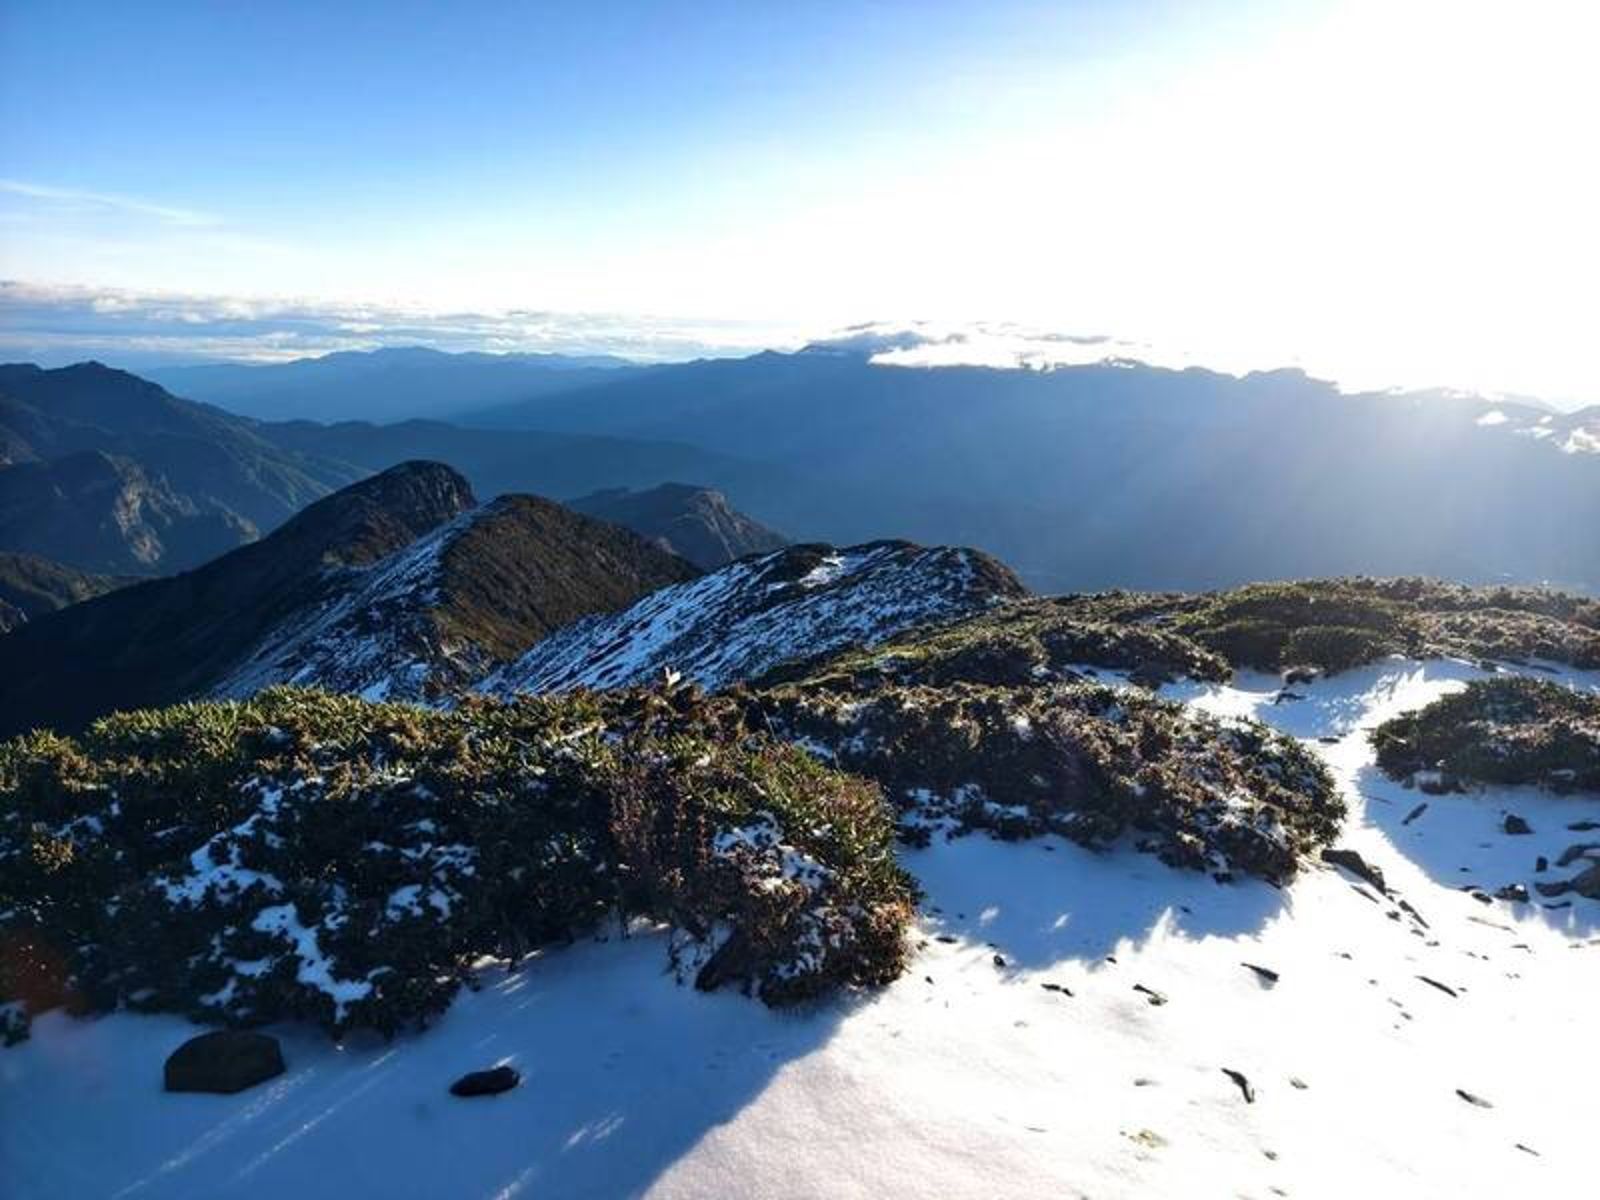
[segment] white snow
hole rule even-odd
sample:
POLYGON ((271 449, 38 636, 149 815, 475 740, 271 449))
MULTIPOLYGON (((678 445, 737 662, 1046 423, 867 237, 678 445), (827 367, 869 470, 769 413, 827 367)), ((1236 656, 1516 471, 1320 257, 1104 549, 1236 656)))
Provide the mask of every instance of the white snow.
POLYGON ((1487 427, 1501 425, 1506 423, 1510 420, 1505 413, 1499 410, 1490 410, 1477 418, 1475 423, 1479 426, 1487 427))
MULTIPOLYGON (((1433 1197, 1578 1196, 1592 1191, 1594 999, 1600 992, 1600 903, 1578 899, 1567 909, 1475 899, 1460 887, 1535 881, 1533 859, 1585 839, 1564 826, 1600 816, 1600 796, 1555 798, 1525 790, 1425 797, 1375 773, 1364 731, 1481 674, 1467 664, 1391 661, 1297 688, 1307 700, 1275 705, 1276 678, 1167 689, 1215 713, 1257 714, 1315 745, 1343 784, 1353 811, 1340 844, 1360 850, 1428 923, 1425 929, 1340 871, 1314 866, 1284 892, 1257 881, 1223 885, 1125 849, 1098 855, 1054 839, 1012 844, 972 837, 904 855, 928 893, 912 964, 894 986, 801 1012, 775 1012, 734 993, 703 995, 661 973, 663 933, 648 931, 545 953, 508 974, 489 969, 432 1030, 391 1043, 353 1041, 339 1049, 314 1031, 281 1029, 289 1074, 234 1098, 160 1093, 161 1060, 196 1028, 175 1017, 38 1018, 31 1042, 0 1053, 0 1194, 11 1200, 101 1196, 670 1197, 1141 1197, 1152 1196, 1433 1197), (505 1061, 524 1072, 523 1086, 500 1098, 460 1102, 445 1091, 460 1073, 505 1061), (1530 837, 1498 832, 1508 808, 1534 826, 1530 837), (1244 1072, 1257 1094, 1249 1105, 1222 1068, 1244 1072), (1465 1103, 1457 1088, 1490 1101, 1492 1109, 1465 1103), (1242 964, 1278 971, 1273 985, 1242 964), (1168 998, 1155 1007, 1136 983, 1168 998)), ((1565 674, 1573 685, 1600 689, 1600 675, 1565 674)))
MULTIPOLYGON (((371 983, 365 980, 348 980, 336 978, 319 944, 315 929, 306 928, 300 921, 292 903, 263 908, 252 921, 252 927, 258 931, 276 933, 289 941, 299 960, 296 975, 300 982, 323 991, 333 999, 340 1018, 346 1005, 371 993, 371 983)), ((325 924, 333 919, 325 918, 325 924)))
POLYGON ((873 645, 912 626, 976 614, 1000 598, 985 591, 972 566, 971 551, 949 548, 922 548, 899 543, 872 543, 827 553, 795 579, 787 571, 801 547, 743 560, 693 581, 660 589, 619 613, 582 619, 538 643, 516 661, 490 674, 477 688, 498 695, 615 687, 654 681, 665 670, 674 670, 710 689, 754 678, 782 662, 855 644, 873 645))

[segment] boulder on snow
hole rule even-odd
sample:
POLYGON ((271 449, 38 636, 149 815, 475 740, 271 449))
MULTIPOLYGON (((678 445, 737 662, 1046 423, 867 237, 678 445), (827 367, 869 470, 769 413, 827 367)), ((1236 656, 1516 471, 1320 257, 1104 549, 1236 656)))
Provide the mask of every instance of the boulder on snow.
POLYGON ((1388 891, 1384 877, 1380 869, 1370 864, 1356 851, 1346 848, 1324 847, 1320 853, 1323 861, 1342 868, 1375 886, 1381 892, 1387 895, 1388 891))
POLYGON ((499 1094, 515 1088, 520 1082, 521 1076, 515 1068, 505 1064, 489 1069, 471 1072, 458 1079, 450 1087, 451 1094, 462 1098, 499 1094))
POLYGON ((1574 844, 1568 847, 1556 861, 1556 867, 1565 867, 1589 855, 1589 851, 1600 850, 1600 842, 1587 842, 1574 844))
POLYGON ((164 1090, 176 1092, 236 1093, 283 1073, 286 1069, 278 1039, 262 1033, 236 1030, 217 1030, 191 1038, 176 1049, 166 1060, 164 1071, 164 1090))
POLYGON ((1534 832, 1526 820, 1516 813, 1507 813, 1503 821, 1503 831, 1509 835, 1527 835, 1534 832))
POLYGON ((1571 890, 1584 897, 1590 899, 1600 900, 1600 861, 1596 861, 1569 881, 1571 890))

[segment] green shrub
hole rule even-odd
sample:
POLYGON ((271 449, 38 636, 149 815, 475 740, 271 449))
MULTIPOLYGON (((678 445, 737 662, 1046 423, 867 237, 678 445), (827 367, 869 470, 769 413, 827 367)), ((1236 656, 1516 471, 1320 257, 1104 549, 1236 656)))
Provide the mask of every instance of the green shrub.
POLYGON ((94 1011, 129 1006, 236 1024, 304 1018, 337 1033, 358 1027, 389 1033, 434 1019, 483 957, 513 958, 534 947, 579 936, 614 916, 672 923, 697 957, 718 963, 702 984, 737 982, 776 1004, 846 985, 880 983, 898 974, 913 889, 892 858, 893 817, 874 786, 828 768, 765 734, 725 735, 645 693, 468 703, 448 713, 277 688, 244 703, 198 704, 106 718, 77 741, 38 734, 0 746, 0 1008, 12 1037, 20 1000, 27 1012, 65 1002, 94 1011))
POLYGON ((1547 681, 1515 676, 1471 682, 1465 689, 1384 723, 1371 734, 1379 767, 1393 778, 1409 779, 1421 772, 1437 772, 1445 784, 1471 783, 1500 786, 1533 785, 1560 793, 1600 791, 1600 697, 1547 681))

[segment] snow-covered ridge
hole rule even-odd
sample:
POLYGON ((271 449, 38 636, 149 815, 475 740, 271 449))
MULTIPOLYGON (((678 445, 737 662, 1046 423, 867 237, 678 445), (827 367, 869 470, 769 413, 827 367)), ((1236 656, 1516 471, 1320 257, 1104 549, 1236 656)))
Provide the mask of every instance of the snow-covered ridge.
POLYGON ((461 682, 488 667, 471 647, 444 644, 429 612, 441 603, 440 580, 443 557, 449 545, 494 508, 490 504, 462 514, 404 548, 364 568, 339 568, 330 578, 322 599, 292 612, 262 638, 251 655, 210 691, 218 698, 241 698, 276 684, 291 684, 359 694, 368 699, 418 700, 424 697, 431 683, 461 682))
POLYGON ((700 579, 659 590, 618 614, 586 618, 542 641, 516 661, 490 674, 478 690, 501 695, 626 686, 651 680, 668 668, 712 690, 755 677, 781 663, 853 645, 872 645, 915 625, 970 616, 1025 591, 1009 570, 977 551, 958 548, 924 548, 901 542, 875 542, 839 550, 814 545, 798 546, 739 561, 700 579))

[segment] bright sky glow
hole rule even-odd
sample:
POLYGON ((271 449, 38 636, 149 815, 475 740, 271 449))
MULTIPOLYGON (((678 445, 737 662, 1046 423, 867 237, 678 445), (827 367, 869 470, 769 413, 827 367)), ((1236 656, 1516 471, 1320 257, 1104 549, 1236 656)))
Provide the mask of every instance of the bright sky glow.
POLYGON ((1226 369, 1294 364, 1351 385, 1443 385, 1540 395, 1565 405, 1600 401, 1590 322, 1600 265, 1600 157, 1591 150, 1600 102, 1600 8, 1587 0, 1348 0, 811 4, 424 4, 134 5, 12 0, 0 14, 0 279, 260 306, 264 299, 418 314, 607 313, 618 331, 724 323, 794 341, 860 322, 1013 323, 1062 334, 1103 335, 1226 369))

